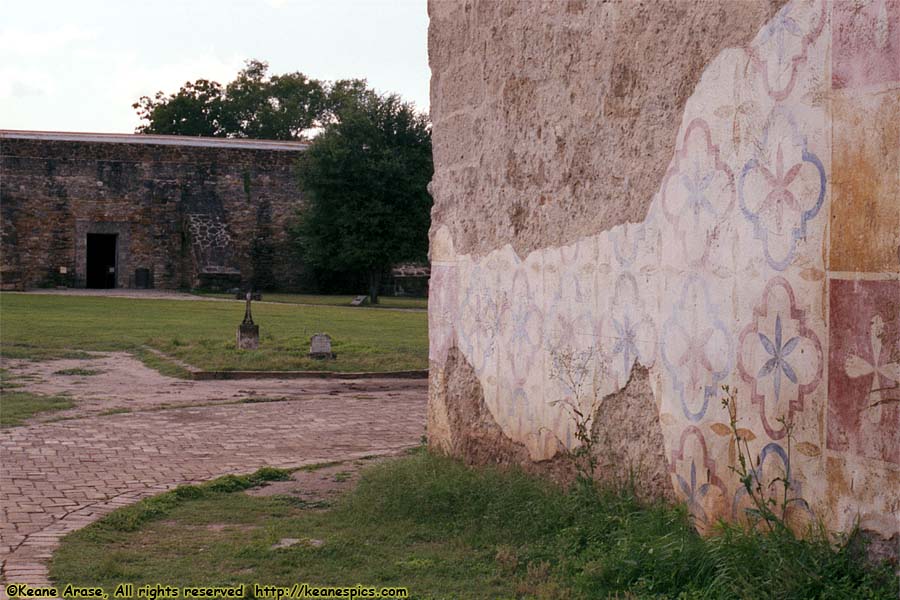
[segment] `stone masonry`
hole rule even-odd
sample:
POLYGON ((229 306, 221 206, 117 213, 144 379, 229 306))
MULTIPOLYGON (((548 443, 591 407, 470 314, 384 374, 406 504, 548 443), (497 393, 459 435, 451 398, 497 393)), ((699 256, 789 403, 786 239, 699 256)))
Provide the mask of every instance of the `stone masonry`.
POLYGON ((86 242, 88 234, 116 234, 115 287, 134 287, 136 270, 148 269, 153 287, 170 288, 246 285, 287 289, 297 285, 302 273, 287 245, 285 226, 303 205, 293 165, 305 145, 298 143, 163 136, 0 131, 0 225, 2 229, 2 284, 5 289, 55 285, 86 286, 86 242))

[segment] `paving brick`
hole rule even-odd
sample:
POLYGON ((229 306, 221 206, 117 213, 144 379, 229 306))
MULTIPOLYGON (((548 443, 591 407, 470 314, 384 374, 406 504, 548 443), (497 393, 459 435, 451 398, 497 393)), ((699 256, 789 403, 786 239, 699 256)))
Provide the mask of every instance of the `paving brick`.
POLYGON ((48 558, 63 534, 84 526, 115 509, 183 483, 200 481, 235 472, 249 472, 267 465, 291 466, 398 451, 416 445, 424 430, 427 389, 425 381, 418 385, 398 381, 399 392, 390 388, 390 381, 372 380, 381 388, 360 398, 359 388, 348 384, 345 394, 311 394, 309 400, 197 407, 123 414, 114 419, 91 417, 28 426, 27 436, 19 427, 0 431, 0 489, 5 521, 0 528, 0 556, 6 581, 46 583, 48 558), (66 449, 61 452, 46 452, 47 444, 66 449))

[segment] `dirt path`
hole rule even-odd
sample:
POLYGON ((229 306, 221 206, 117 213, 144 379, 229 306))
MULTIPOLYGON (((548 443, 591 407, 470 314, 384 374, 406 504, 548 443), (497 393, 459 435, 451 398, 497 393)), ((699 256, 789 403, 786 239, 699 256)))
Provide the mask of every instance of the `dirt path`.
POLYGON ((306 400, 338 396, 364 399, 377 396, 392 399, 407 394, 424 397, 428 384, 422 380, 374 379, 330 380, 326 379, 266 379, 191 381, 166 377, 147 367, 128 353, 94 353, 92 359, 69 359, 38 362, 23 360, 2 360, 2 367, 9 369, 17 384, 24 385, 20 390, 43 395, 66 395, 77 401, 73 409, 40 414, 32 422, 45 422, 105 413, 216 404, 278 400, 306 400))
POLYGON ((31 392, 46 394, 68 393, 78 406, 43 418, 60 420, 0 430, 0 561, 0 578, 6 582, 47 583, 47 562, 61 537, 115 509, 183 483, 203 481, 228 473, 249 472, 266 465, 286 467, 393 453, 416 445, 424 432, 427 382, 422 380, 299 380, 185 381, 163 377, 126 354, 111 354, 88 360, 67 360, 38 363, 7 361, 3 365, 31 392), (55 375, 57 371, 75 368, 100 371, 97 375, 55 375), (242 403, 249 398, 281 401, 242 403), (103 414, 119 410, 131 411, 118 414, 103 414))

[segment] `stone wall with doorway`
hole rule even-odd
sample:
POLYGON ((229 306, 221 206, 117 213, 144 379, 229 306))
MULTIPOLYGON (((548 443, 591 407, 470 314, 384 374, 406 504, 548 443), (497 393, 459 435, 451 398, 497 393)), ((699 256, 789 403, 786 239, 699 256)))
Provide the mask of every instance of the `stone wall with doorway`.
POLYGON ((303 270, 292 258, 285 227, 303 205, 293 166, 304 145, 298 143, 153 136, 0 131, 0 196, 2 255, 0 274, 5 288, 56 285, 85 286, 87 234, 117 234, 117 287, 135 287, 135 270, 148 269, 154 286, 162 288, 189 288, 218 280, 266 288, 290 289, 298 283, 303 270))
POLYGON ((733 471, 735 448, 721 399, 723 384, 737 389, 737 420, 764 481, 784 476, 791 484, 790 520, 798 525, 819 518, 830 529, 848 531, 856 525, 896 542, 900 520, 900 89, 900 3, 895 0, 746 2, 525 2, 429 2, 435 168, 431 238, 429 443, 435 448, 487 462, 545 462, 578 445, 570 405, 589 415, 608 447, 601 447, 599 478, 620 479, 623 466, 633 467, 641 488, 685 501, 702 529, 719 518, 742 519, 749 500, 733 471), (459 420, 459 404, 478 403, 478 419, 459 420))

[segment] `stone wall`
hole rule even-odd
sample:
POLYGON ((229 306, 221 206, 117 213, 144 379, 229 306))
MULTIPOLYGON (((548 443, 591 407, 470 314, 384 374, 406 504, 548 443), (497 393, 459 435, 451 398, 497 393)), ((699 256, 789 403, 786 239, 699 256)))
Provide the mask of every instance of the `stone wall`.
POLYGON ((303 144, 158 136, 47 133, 0 131, 0 208, 2 219, 2 274, 4 287, 32 287, 57 284, 85 286, 86 236, 93 233, 118 234, 117 287, 134 287, 135 269, 149 268, 155 288, 195 287, 222 281, 288 289, 302 276, 287 245, 285 225, 303 205, 293 165, 303 144))
POLYGON ((730 467, 736 458, 720 387, 737 388, 737 418, 765 481, 782 475, 791 481, 791 518, 801 522, 818 517, 831 529, 850 530, 855 522, 885 537, 897 536, 900 519, 900 38, 900 3, 896 0, 757 2, 432 1, 429 5, 435 168, 431 241, 429 442, 450 453, 482 457, 516 447, 515 462, 551 462, 577 443, 569 405, 587 412, 604 440, 598 477, 621 480, 623 462, 642 488, 686 501, 701 527, 719 518, 741 518, 749 501, 730 467), (468 426, 499 430, 508 443, 473 450, 474 433, 460 446, 459 390, 476 389, 485 409, 468 426), (781 417, 794 425, 790 440, 781 417))

